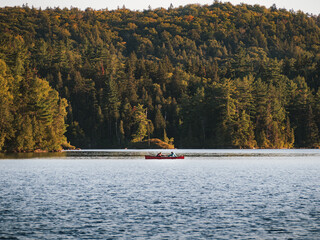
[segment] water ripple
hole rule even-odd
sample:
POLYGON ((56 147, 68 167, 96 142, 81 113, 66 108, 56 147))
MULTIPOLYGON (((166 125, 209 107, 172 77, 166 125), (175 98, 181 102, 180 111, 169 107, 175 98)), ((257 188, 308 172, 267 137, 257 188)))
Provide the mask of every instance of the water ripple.
POLYGON ((29 160, 0 160, 0 239, 318 239, 320 232, 320 160, 316 157, 306 159, 300 156, 280 159, 275 157, 237 158, 218 158, 190 159, 183 161, 145 161, 137 158, 128 160, 118 159, 103 161, 87 157, 87 159, 75 160, 47 160, 43 159, 29 160))

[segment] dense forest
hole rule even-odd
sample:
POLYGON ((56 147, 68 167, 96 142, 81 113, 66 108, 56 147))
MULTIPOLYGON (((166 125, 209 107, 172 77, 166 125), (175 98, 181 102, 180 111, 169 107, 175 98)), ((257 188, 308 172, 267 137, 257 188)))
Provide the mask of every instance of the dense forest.
POLYGON ((216 1, 211 5, 196 5, 132 11, 123 7, 116 10, 71 9, 49 8, 42 10, 27 6, 0 8, 0 149, 18 151, 40 149, 57 150, 67 139, 74 146, 85 148, 123 148, 134 142, 139 142, 149 137, 161 139, 180 148, 272 148, 319 147, 320 139, 320 17, 278 8, 274 5, 270 8, 257 5, 234 5, 216 1))

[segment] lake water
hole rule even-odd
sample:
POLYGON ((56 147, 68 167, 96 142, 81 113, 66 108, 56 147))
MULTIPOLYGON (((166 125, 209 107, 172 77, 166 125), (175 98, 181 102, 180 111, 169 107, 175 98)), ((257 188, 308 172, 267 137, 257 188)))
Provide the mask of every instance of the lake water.
POLYGON ((183 160, 144 160, 143 155, 154 151, 97 151, 79 151, 56 154, 0 155, 0 222, 0 239, 320 239, 320 150, 175 150, 187 157, 183 160))

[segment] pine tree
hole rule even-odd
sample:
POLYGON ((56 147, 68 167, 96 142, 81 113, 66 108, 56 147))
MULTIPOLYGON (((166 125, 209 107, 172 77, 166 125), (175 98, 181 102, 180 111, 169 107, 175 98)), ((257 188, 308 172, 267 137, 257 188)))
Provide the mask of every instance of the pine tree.
POLYGON ((161 135, 162 135, 166 128, 166 123, 164 118, 162 114, 160 109, 160 105, 158 105, 157 107, 156 105, 155 113, 154 122, 153 120, 155 130, 155 134, 159 139, 161 135))
POLYGON ((150 123, 150 120, 148 120, 146 115, 146 111, 141 104, 138 104, 133 110, 134 113, 133 117, 133 121, 135 126, 135 131, 133 135, 132 136, 132 142, 141 142, 148 134, 148 127, 150 123))
POLYGON ((254 133, 253 123, 251 122, 250 117, 248 114, 246 114, 245 110, 243 110, 235 124, 237 126, 236 127, 233 138, 233 145, 240 148, 254 148, 256 147, 256 143, 254 133))
POLYGON ((0 59, 0 152, 5 145, 5 141, 13 135, 14 129, 12 124, 13 118, 13 95, 12 91, 13 77, 9 75, 8 74, 7 66, 4 61, 0 59))

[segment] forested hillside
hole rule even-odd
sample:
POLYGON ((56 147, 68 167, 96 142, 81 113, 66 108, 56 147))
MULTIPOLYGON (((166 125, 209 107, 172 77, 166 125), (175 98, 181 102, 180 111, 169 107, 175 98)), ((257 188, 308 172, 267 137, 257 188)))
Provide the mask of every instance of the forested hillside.
MULTIPOLYGON (((124 148, 131 142, 138 142, 148 137, 159 138, 180 148, 274 148, 319 147, 320 111, 320 16, 311 16, 303 13, 259 6, 223 4, 216 1, 211 5, 189 5, 177 8, 132 11, 125 8, 112 11, 87 9, 82 11, 76 8, 66 9, 37 9, 26 7, 0 8, 0 147, 28 148, 28 141, 38 141, 44 130, 49 134, 56 128, 53 124, 57 116, 64 117, 64 110, 67 104, 67 138, 74 146, 86 148, 124 148), (18 136, 29 136, 33 139, 17 141, 18 136), (51 106, 55 108, 49 118, 46 112, 51 106), (46 122, 38 128, 39 122, 47 118, 46 122), (54 96, 46 99, 43 95, 54 96)), ((60 137, 65 126, 60 119, 60 137)))

